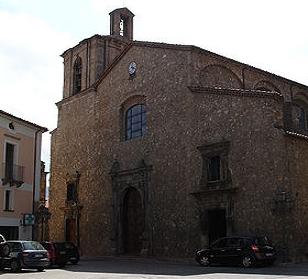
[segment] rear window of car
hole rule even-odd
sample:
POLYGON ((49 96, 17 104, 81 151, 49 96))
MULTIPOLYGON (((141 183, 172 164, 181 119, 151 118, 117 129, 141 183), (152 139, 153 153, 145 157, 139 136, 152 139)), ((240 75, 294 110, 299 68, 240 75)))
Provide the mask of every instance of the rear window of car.
POLYGON ((56 242, 58 243, 54 243, 55 247, 59 250, 65 250, 65 246, 63 242, 56 242))
POLYGON ((256 245, 263 246, 270 245, 270 242, 268 238, 266 237, 257 237, 254 242, 255 242, 256 245))
POLYGON ((23 242, 23 246, 25 250, 45 250, 45 248, 39 243, 35 241, 26 241, 28 242, 23 242))

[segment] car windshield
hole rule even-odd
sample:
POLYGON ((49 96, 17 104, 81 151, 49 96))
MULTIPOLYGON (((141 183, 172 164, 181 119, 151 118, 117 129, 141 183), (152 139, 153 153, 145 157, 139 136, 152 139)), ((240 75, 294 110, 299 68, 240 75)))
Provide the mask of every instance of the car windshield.
POLYGON ((28 242, 23 242, 23 246, 25 250, 45 250, 43 246, 39 243, 35 241, 26 241, 28 242))

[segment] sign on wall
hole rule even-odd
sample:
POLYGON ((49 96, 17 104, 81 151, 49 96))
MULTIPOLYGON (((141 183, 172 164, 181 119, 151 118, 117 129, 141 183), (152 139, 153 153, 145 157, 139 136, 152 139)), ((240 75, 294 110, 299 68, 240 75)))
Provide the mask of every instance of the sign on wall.
POLYGON ((34 214, 28 213, 29 214, 24 214, 23 217, 23 225, 26 226, 34 225, 35 223, 35 218, 34 214))

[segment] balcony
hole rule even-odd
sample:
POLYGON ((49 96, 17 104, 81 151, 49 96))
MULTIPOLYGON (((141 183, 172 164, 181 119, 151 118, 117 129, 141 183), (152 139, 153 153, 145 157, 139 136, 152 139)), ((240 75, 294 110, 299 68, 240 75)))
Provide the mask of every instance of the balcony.
POLYGON ((3 186, 4 185, 9 184, 10 186, 14 186, 19 187, 24 183, 24 167, 19 165, 2 163, 1 174, 1 178, 3 186))

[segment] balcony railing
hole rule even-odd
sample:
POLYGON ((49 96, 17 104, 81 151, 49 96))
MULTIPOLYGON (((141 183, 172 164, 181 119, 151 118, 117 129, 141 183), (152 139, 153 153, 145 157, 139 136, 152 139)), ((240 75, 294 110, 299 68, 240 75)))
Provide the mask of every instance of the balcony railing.
POLYGON ((13 165, 15 164, 9 165, 11 164, 2 163, 1 174, 2 185, 10 184, 10 186, 14 186, 15 184, 18 188, 19 187, 23 184, 24 180, 24 167, 19 165, 13 165))

